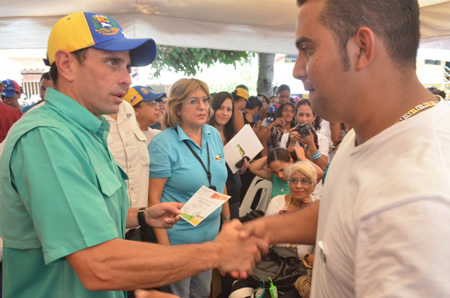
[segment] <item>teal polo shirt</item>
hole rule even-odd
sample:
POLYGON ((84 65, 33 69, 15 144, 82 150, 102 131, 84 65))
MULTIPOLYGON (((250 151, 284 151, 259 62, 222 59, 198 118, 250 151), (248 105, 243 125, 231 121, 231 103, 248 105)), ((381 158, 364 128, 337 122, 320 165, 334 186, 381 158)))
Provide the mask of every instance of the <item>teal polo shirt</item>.
POLYGON ((52 297, 126 297, 126 293, 119 291, 87 291, 64 256, 115 238, 123 238, 129 204, 124 180, 126 176, 114 160, 107 148, 108 123, 103 117, 99 119, 72 99, 53 89, 49 88, 46 93, 46 104, 40 108, 29 112, 12 129, 5 144, 4 150, 0 160, 0 233, 4 241, 3 262, 3 297, 47 298, 52 297))
MULTIPOLYGON (((223 192, 227 176, 227 172, 225 162, 223 145, 219 133, 214 127, 207 125, 203 125, 201 146, 198 146, 192 139, 188 137, 179 125, 176 130, 172 128, 167 128, 153 138, 149 146, 150 162, 150 178, 168 178, 167 182, 162 192, 161 202, 179 202, 186 203, 193 194, 203 185, 209 187, 206 171, 183 141, 187 140, 194 151, 198 154, 206 168, 208 167, 207 143, 209 148, 210 171, 212 176, 211 184, 216 186, 218 192, 223 192)), ((166 230, 171 244, 199 243, 214 240, 219 230, 221 208, 218 208, 198 225, 194 227, 188 222, 181 220, 171 229, 166 230)))

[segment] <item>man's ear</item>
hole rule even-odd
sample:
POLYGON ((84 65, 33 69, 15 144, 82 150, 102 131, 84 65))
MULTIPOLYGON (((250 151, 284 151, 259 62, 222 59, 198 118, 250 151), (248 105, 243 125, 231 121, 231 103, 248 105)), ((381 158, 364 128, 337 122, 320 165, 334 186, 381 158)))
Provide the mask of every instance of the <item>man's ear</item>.
POLYGON ((355 70, 361 70, 368 66, 372 62, 374 57, 375 41, 375 36, 372 30, 367 27, 362 27, 358 29, 355 35, 351 38, 353 46, 356 51, 355 62, 355 70))
POLYGON ((74 56, 72 54, 65 50, 60 50, 56 52, 55 57, 55 62, 58 69, 58 75, 68 81, 72 81, 74 78, 73 69, 72 65, 75 61, 73 60, 76 60, 74 56))
POLYGON ((138 117, 139 114, 140 116, 140 109, 138 108, 136 108, 134 109, 136 117, 138 117))

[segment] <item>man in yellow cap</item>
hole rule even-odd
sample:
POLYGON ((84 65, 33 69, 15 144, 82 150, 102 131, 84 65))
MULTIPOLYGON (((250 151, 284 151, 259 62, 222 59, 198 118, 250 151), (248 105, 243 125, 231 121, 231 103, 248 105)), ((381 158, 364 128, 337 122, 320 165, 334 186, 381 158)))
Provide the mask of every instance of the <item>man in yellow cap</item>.
MULTIPOLYGON (((123 240, 125 229, 142 223, 161 228, 170 228, 178 221, 181 204, 163 204, 148 208, 130 208, 125 185, 126 174, 114 161, 107 147, 108 123, 102 115, 117 113, 131 82, 129 71, 131 66, 144 66, 152 62, 156 55, 156 45, 152 39, 127 39, 117 21, 105 15, 92 13, 77 12, 64 17, 54 25, 48 41, 48 61, 54 88, 47 89, 44 105, 23 118, 10 132, 0 160, 0 235, 4 242, 3 258, 4 282, 7 286, 3 291, 3 297, 127 297, 124 291, 140 288, 153 288, 179 280, 214 267, 224 272, 236 269, 246 273, 259 258, 259 249, 266 250, 268 245, 253 237, 242 238, 238 236, 241 227, 237 221, 225 227, 215 242, 189 246, 167 246, 123 240)), ((153 297, 169 297, 162 294, 153 297)))

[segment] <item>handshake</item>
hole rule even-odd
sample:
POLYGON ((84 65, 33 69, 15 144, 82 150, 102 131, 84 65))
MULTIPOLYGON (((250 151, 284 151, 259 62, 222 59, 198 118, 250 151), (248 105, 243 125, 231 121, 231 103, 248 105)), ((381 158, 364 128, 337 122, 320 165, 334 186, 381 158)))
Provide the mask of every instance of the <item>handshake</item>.
MULTIPOLYGON (((260 261, 262 256, 268 253, 269 240, 264 217, 242 224, 239 220, 235 219, 228 223, 223 225, 221 230, 214 242, 207 242, 199 244, 193 244, 198 254, 208 260, 208 265, 209 269, 216 268, 223 274, 230 274, 233 278, 240 279, 244 279, 248 277, 256 263, 260 261)), ((180 209, 184 204, 172 202, 168 202, 155 205, 145 209, 145 220, 148 225, 157 228, 172 228, 180 219, 180 209)), ((206 270, 207 268, 200 268, 199 272, 206 270)), ((182 247, 174 246, 175 250, 182 247)), ((182 250, 186 253, 186 248, 182 250)), ((186 255, 186 258, 190 259, 190 257, 186 255)), ((192 270, 192 263, 190 265, 192 270)))
MULTIPOLYGON (((139 288, 155 288, 192 276, 209 269, 217 268, 222 275, 228 274, 235 279, 245 279, 250 276, 255 265, 268 253, 271 234, 267 229, 266 216, 242 224, 237 218, 223 225, 221 230, 214 241, 195 244, 169 246, 152 244, 144 249, 160 257, 151 265, 155 272, 162 266, 165 272, 170 272, 170 274, 160 274, 154 275, 151 283, 146 282, 144 287, 139 288)), ((157 228, 172 228, 180 218, 180 209, 183 203, 167 202, 154 205, 145 209, 147 225, 157 228)), ((142 298, 153 297, 169 298, 177 296, 152 290, 136 290, 136 297, 142 298)))
MULTIPOLYGON (((199 272, 205 270, 205 266, 218 269, 222 275, 228 274, 235 279, 245 279, 250 276, 253 268, 261 259, 263 255, 267 254, 269 242, 265 235, 265 229, 263 225, 256 228, 247 224, 243 225, 239 220, 235 219, 228 223, 223 225, 221 231, 214 242, 207 242, 195 245, 190 247, 190 245, 178 248, 185 250, 187 260, 192 260, 185 263, 190 268, 183 271, 190 271, 192 275, 197 271, 199 272), (192 258, 188 256, 191 252, 195 252, 196 258, 192 258), (263 234, 257 231, 264 231, 263 234)), ((153 290, 135 290, 135 298, 176 298, 178 296, 153 290)), ((159 285, 163 284, 167 284, 167 280, 159 281, 159 285)), ((254 220, 253 222, 264 222, 259 220, 254 220)))
MULTIPOLYGON (((265 230, 262 226, 256 225, 252 222, 253 225, 243 224, 238 220, 235 219, 229 223, 222 226, 222 229, 216 239, 212 244, 215 246, 219 255, 219 262, 216 267, 220 271, 222 275, 228 274, 235 279, 246 279, 251 273, 254 266, 259 262, 264 255, 268 253, 269 243, 269 239, 266 234, 265 230)), ((264 223, 260 219, 259 223, 264 223)))
MULTIPOLYGON (((263 217, 243 224, 237 219, 233 220, 229 223, 223 225, 221 230, 214 242, 207 242, 199 244, 195 244, 195 250, 204 258, 208 260, 208 264, 209 269, 216 268, 223 274, 229 274, 236 279, 244 279, 248 277, 256 263, 260 261, 262 256, 268 253, 268 249, 270 241, 267 231, 265 218, 263 217)), ((146 215, 146 223, 150 226, 157 228, 172 228, 180 219, 179 210, 184 204, 172 202, 165 202, 145 209, 146 215)), ((200 273, 208 268, 201 268, 200 273)), ((186 248, 182 250, 186 253, 186 248)), ((192 263, 190 265, 192 270, 192 263)))

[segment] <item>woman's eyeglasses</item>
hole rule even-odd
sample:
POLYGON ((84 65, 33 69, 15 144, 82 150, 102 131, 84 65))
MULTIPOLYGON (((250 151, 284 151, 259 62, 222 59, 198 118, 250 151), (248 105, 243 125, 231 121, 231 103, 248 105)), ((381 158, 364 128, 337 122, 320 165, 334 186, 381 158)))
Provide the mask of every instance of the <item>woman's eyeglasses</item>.
POLYGON ((205 106, 210 104, 211 98, 212 97, 197 98, 199 97, 193 97, 186 100, 182 102, 184 103, 188 103, 190 105, 194 106, 198 106, 200 103, 201 100, 205 106))
POLYGON ((291 179, 288 181, 292 184, 296 185, 300 182, 302 186, 308 186, 312 184, 312 181, 311 181, 307 179, 299 179, 293 178, 295 179, 291 179))

